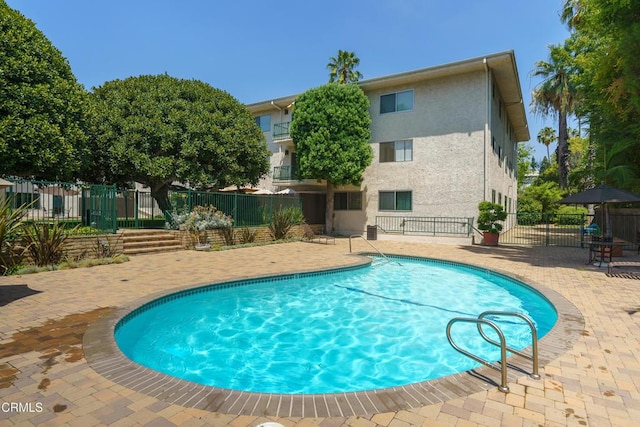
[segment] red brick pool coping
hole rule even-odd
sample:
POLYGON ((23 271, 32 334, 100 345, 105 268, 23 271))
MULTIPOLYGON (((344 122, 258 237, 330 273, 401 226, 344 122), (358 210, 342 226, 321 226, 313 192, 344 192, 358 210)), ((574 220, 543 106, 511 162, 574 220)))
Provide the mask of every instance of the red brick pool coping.
MULTIPOLYGON (((169 403, 220 413, 239 415, 292 417, 342 417, 368 415, 374 413, 394 412, 438 403, 497 387, 498 372, 488 367, 482 367, 469 371, 433 380, 397 387, 367 391, 330 394, 299 395, 254 393, 225 389, 198 384, 166 375, 139 365, 123 355, 115 342, 114 331, 117 323, 129 313, 144 304, 166 295, 181 292, 182 288, 146 296, 130 304, 115 309, 92 324, 84 335, 83 348, 87 362, 100 375, 127 388, 169 403)), ((522 281, 545 296, 555 307, 558 313, 558 320, 552 330, 539 341, 539 365, 543 366, 560 356, 573 346, 584 329, 584 317, 571 302, 553 290, 508 272, 492 269, 498 273, 522 281)), ((508 382, 514 382, 531 370, 531 362, 518 356, 508 358, 508 382)), ((355 257, 351 267, 371 262, 368 258, 355 257)), ((189 289, 203 285, 191 285, 182 289, 189 289)), ((207 284, 226 283, 226 280, 207 284)), ((272 276, 256 276, 256 278, 267 278, 272 276)))

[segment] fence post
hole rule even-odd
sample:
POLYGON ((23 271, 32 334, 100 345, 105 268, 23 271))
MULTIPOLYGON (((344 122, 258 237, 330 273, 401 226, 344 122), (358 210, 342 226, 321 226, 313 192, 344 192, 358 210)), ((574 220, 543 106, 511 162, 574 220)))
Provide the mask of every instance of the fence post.
POLYGON ((135 229, 139 229, 139 190, 136 189, 134 195, 134 227, 135 229))
POLYGON ((233 222, 237 224, 237 210, 238 194, 236 191, 234 194, 234 198, 232 214, 231 217, 232 215, 233 222))
POLYGON ((549 246, 550 240, 550 213, 546 212, 548 213, 545 213, 546 232, 545 241, 545 246, 549 246))
POLYGON ((123 196, 124 206, 124 210, 125 224, 128 224, 128 199, 129 190, 122 190, 121 193, 123 196))
POLYGON ((117 218, 117 188, 115 184, 113 184, 111 189, 110 196, 112 209, 111 207, 111 214, 112 222, 111 220, 112 229, 112 233, 115 234, 116 233, 118 229, 117 218))
POLYGON ((584 248, 584 239, 585 235, 584 230, 585 220, 585 216, 584 211, 581 215, 580 237, 580 247, 583 248, 584 248))

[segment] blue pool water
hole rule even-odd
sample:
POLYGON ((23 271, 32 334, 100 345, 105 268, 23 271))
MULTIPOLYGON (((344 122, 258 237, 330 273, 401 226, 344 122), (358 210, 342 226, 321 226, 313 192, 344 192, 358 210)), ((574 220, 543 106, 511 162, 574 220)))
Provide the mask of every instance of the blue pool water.
MULTIPOLYGON (((211 286, 181 293, 147 304, 124 318, 116 327, 116 342, 127 357, 149 368, 190 381, 218 387, 255 392, 294 394, 347 392, 392 387, 441 377, 474 368, 478 364, 451 348, 446 337, 446 325, 453 317, 476 317, 485 310, 514 311, 532 317, 540 338, 551 329, 557 320, 556 311, 546 298, 528 286, 502 275, 462 265, 398 257, 402 265, 394 262, 321 274, 305 274, 235 283, 228 286, 211 286)), ((479 335, 474 325, 459 323, 452 330, 456 342, 490 360, 499 360, 499 349, 486 343, 479 335)), ((531 345, 530 328, 520 321, 504 318, 496 321, 504 331, 509 346, 520 349, 531 345)))

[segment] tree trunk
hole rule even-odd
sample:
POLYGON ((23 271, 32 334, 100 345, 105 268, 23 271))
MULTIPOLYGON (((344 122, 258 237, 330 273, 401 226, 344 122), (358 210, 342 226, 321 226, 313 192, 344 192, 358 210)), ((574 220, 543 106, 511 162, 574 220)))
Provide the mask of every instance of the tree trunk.
POLYGON ((172 221, 171 213, 173 209, 168 195, 169 186, 170 182, 154 184, 150 185, 151 191, 151 195, 157 203, 159 207, 162 211, 167 221, 172 221))
POLYGON ((325 218, 325 229, 326 227, 325 233, 329 234, 333 234, 334 220, 333 216, 334 214, 334 191, 333 184, 327 179, 326 201, 325 218))
POLYGON ((562 190, 568 187, 568 178, 570 167, 570 153, 568 143, 568 138, 567 119, 566 114, 559 113, 559 121, 558 150, 557 155, 559 179, 559 185, 562 190))

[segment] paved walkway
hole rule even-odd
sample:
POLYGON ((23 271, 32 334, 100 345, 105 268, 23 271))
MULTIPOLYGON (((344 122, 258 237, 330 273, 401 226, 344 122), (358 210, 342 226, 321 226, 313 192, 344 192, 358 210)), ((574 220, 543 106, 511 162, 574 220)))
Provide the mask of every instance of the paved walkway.
MULTIPOLYGON (((339 239, 336 245, 292 243, 208 253, 191 251, 133 257, 125 264, 0 278, 0 425, 53 425, 92 426, 96 425, 145 426, 255 426, 266 421, 276 421, 286 426, 490 426, 639 426, 640 419, 640 281, 622 277, 606 277, 606 269, 585 265, 587 250, 573 248, 539 248, 460 246, 438 244, 380 241, 375 243, 383 252, 430 257, 463 262, 504 271, 554 290, 572 302, 584 316, 584 329, 570 349, 541 368, 542 381, 521 377, 510 383, 511 393, 505 395, 493 388, 432 405, 394 412, 369 414, 362 416, 322 418, 283 418, 222 414, 168 403, 110 381, 93 370, 84 357, 82 339, 87 327, 106 314, 148 295, 190 285, 209 283, 213 281, 348 265, 354 261, 348 254, 348 241, 339 239)), ((354 250, 369 251, 369 247, 362 241, 354 241, 354 250)), ((630 251, 624 259, 639 259, 630 251)))

